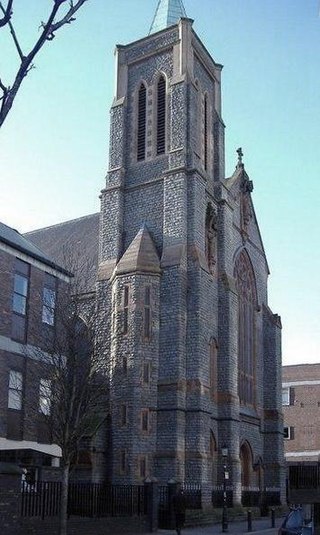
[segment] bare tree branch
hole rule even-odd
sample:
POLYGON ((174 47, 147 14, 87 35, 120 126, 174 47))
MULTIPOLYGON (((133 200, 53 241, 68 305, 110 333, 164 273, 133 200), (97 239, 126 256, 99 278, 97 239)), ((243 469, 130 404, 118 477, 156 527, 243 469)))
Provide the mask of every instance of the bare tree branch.
POLYGON ((69 8, 65 14, 61 19, 56 21, 56 18, 61 7, 68 0, 53 0, 53 5, 47 21, 41 23, 40 27, 42 30, 40 36, 29 53, 24 55, 11 21, 12 9, 13 0, 9 0, 6 9, 0 0, 0 8, 4 15, 0 22, 0 26, 9 25, 10 31, 21 61, 13 83, 11 87, 7 86, 1 83, 0 88, 2 92, 0 99, 2 102, 0 110, 0 129, 12 107, 15 98, 20 88, 22 81, 31 69, 34 68, 33 61, 35 57, 43 46, 46 41, 51 41, 55 36, 55 32, 64 25, 72 23, 75 19, 74 15, 87 0, 77 0, 75 4, 72 0, 69 3, 69 8))
MULTIPOLYGON (((107 413, 109 384, 108 380, 107 359, 96 338, 97 311, 94 296, 83 295, 83 289, 88 288, 93 266, 79 255, 64 251, 64 265, 67 271, 77 274, 68 282, 60 281, 56 288, 54 303, 54 325, 43 326, 39 329, 38 322, 34 323, 35 327, 31 335, 34 342, 33 349, 27 348, 26 354, 36 365, 33 371, 29 367, 29 389, 33 383, 34 394, 30 400, 27 411, 31 415, 32 420, 38 422, 47 433, 53 443, 60 446, 62 454, 61 465, 63 472, 61 510, 60 535, 66 535, 68 488, 69 471, 76 464, 79 452, 88 440, 92 440, 99 428, 101 433, 106 432, 105 424, 107 413)), ((39 293, 39 300, 43 302, 43 296, 39 293)), ((32 317, 29 325, 33 325, 32 317)))
POLYGON ((1 1, 0 4, 0 8, 4 15, 0 20, 0 28, 4 26, 10 21, 12 14, 12 12, 13 0, 8 0, 7 6, 8 7, 4 8, 1 1))
MULTIPOLYGON (((71 0, 70 4, 70 8, 64 17, 59 21, 52 25, 51 32, 52 34, 62 26, 65 24, 69 24, 74 21, 77 20, 73 16, 78 10, 87 0, 78 0, 75 5, 71 0)), ((64 1, 66 0, 61 0, 64 1)))
POLYGON ((21 62, 24 58, 24 55, 21 48, 17 38, 16 33, 13 27, 11 20, 8 23, 11 35, 19 55, 21 62))

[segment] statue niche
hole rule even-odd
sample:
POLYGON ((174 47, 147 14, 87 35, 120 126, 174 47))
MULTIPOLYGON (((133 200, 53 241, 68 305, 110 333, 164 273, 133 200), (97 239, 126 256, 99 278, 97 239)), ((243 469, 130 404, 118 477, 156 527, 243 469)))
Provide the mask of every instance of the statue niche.
POLYGON ((206 233, 205 252, 209 270, 210 273, 213 274, 215 265, 217 260, 217 213, 210 202, 207 207, 206 216, 206 233))

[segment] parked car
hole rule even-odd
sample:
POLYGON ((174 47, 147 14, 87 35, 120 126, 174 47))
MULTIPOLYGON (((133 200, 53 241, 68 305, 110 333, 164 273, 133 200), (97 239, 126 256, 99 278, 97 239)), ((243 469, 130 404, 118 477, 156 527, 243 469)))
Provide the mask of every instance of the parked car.
POLYGON ((301 508, 293 509, 288 513, 279 529, 278 535, 313 535, 314 533, 313 521, 309 519, 304 518, 303 510, 301 508))

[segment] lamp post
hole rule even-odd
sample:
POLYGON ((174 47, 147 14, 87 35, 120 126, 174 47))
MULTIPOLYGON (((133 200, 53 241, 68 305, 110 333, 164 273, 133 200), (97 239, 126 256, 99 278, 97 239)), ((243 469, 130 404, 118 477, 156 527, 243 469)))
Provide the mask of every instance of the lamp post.
POLYGON ((229 474, 227 470, 227 466, 228 448, 226 447, 222 447, 221 452, 222 452, 223 462, 223 502, 222 523, 222 532, 224 533, 228 532, 228 522, 227 501, 227 481, 229 478, 229 474))

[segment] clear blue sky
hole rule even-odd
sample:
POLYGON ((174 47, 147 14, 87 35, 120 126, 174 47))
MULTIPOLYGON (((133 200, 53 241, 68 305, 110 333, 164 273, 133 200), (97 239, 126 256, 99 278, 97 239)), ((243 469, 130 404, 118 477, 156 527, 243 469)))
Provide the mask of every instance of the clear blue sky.
MULTIPOLYGON (((269 282, 269 306, 283 317, 283 360, 284 364, 320 361, 320 258, 318 233, 320 228, 320 157, 319 152, 320 130, 320 25, 318 0, 184 0, 187 15, 195 20, 194 27, 216 61, 223 64, 223 115, 226 126, 226 147, 227 175, 232 174, 236 160, 235 149, 242 145, 246 169, 254 183, 253 199, 271 271, 269 282)), ((126 43, 147 35, 158 0, 88 0, 73 24, 59 31, 55 39, 44 48, 24 83, 7 122, 0 131, 0 220, 22 232, 99 211, 98 195, 104 184, 108 158, 109 109, 112 101, 114 84, 114 61, 113 52, 115 43, 126 43)), ((16 28, 24 47, 38 34, 38 28, 51 4, 51 0, 17 1, 16 28)), ((0 74, 6 83, 14 66, 13 51, 0 31, 0 74)))

